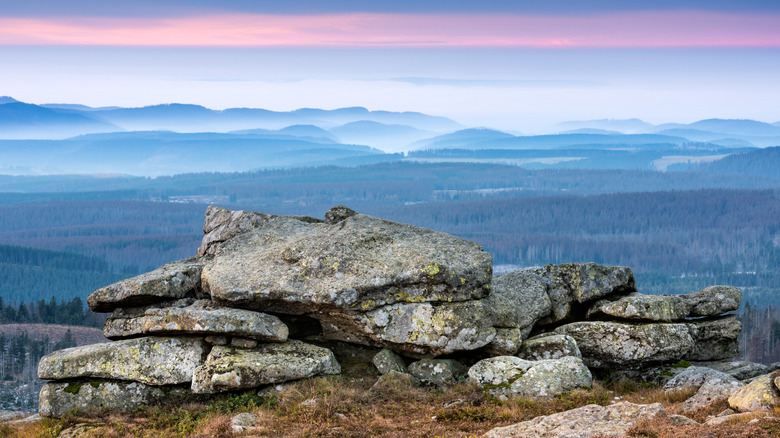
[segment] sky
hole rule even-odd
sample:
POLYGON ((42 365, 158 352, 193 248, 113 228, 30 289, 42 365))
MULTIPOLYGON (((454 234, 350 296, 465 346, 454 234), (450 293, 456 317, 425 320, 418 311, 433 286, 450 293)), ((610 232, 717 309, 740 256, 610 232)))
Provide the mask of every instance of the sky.
POLYGON ((246 107, 288 110, 304 107, 336 108, 354 106, 397 111, 419 111, 453 118, 463 124, 530 133, 546 132, 563 120, 640 118, 652 123, 687 122, 708 118, 750 118, 770 122, 779 122, 780 80, 780 1, 642 1, 618 0, 482 1, 249 1, 161 0, 149 1, 35 0, 24 2, 0 0, 0 93, 29 103, 76 103, 94 106, 139 106, 175 102, 200 104, 211 108, 246 107))

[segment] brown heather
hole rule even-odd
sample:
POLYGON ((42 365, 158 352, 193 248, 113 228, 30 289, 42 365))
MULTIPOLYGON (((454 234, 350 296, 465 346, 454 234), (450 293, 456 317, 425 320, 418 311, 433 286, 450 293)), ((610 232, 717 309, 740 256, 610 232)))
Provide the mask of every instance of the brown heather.
MULTIPOLYGON (((231 416, 241 412, 255 412, 258 418, 258 428, 253 432, 235 435, 251 437, 476 437, 495 427, 507 425, 591 404, 607 405, 617 399, 639 403, 661 402, 669 414, 682 414, 681 402, 694 393, 689 390, 666 392, 659 388, 628 382, 614 383, 606 387, 596 382, 592 389, 582 389, 548 400, 523 399, 506 401, 495 400, 473 384, 462 383, 447 389, 419 388, 400 378, 383 381, 374 386, 376 377, 337 376, 303 380, 287 387, 277 394, 260 398, 254 392, 219 397, 208 403, 192 403, 181 406, 149 407, 129 416, 118 416, 106 413, 96 418, 65 417, 59 420, 45 419, 37 423, 17 426, 0 425, 0 437, 54 438, 63 429, 80 422, 97 423, 83 437, 120 438, 227 437, 234 436, 231 431, 231 416)), ((645 438, 734 437, 755 438, 780 436, 780 421, 763 419, 761 414, 757 423, 746 424, 752 417, 743 420, 738 424, 682 427, 662 418, 642 421, 630 430, 627 436, 645 438)), ((708 415, 716 415, 728 407, 725 398, 688 416, 700 422, 705 421, 708 415)), ((780 417, 780 408, 772 414, 780 417)))

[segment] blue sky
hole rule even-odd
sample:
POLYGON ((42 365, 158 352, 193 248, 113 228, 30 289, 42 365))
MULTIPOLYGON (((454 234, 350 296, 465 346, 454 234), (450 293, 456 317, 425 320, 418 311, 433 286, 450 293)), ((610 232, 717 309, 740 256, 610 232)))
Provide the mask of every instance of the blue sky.
POLYGON ((102 105, 138 106, 169 102, 197 103, 214 108, 242 106, 284 110, 306 107, 364 106, 373 109, 422 111, 448 116, 470 126, 486 126, 526 133, 542 132, 562 120, 637 117, 656 123, 673 121, 688 122, 706 118, 751 118, 771 122, 780 121, 776 103, 780 97, 776 71, 780 71, 780 2, 686 1, 633 1, 466 2, 422 1, 368 2, 145 1, 131 2, 79 1, 15 2, 0 0, 0 53, 5 67, 0 70, 0 94, 34 103, 63 102, 102 105))

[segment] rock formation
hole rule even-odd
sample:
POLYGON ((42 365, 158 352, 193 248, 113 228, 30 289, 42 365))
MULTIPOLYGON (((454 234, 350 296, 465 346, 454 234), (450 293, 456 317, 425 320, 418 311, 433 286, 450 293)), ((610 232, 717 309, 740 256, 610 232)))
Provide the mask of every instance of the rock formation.
MULTIPOLYGON (((99 408, 126 412, 145 404, 169 401, 179 397, 245 390, 313 376, 341 373, 334 346, 359 345, 369 349, 358 359, 374 363, 380 374, 401 374, 421 384, 446 385, 467 379, 481 384, 496 397, 549 397, 592 384, 591 369, 639 369, 686 360, 717 361, 736 356, 739 322, 724 313, 737 309, 742 296, 736 288, 717 286, 684 296, 639 295, 630 268, 573 263, 520 270, 493 278, 491 256, 477 244, 446 234, 359 214, 341 205, 327 212, 324 220, 297 216, 281 216, 208 207, 203 240, 196 257, 168 264, 142 275, 96 290, 87 300, 92 311, 111 312, 103 330, 106 337, 116 342, 57 351, 40 360, 39 377, 50 381, 40 394, 40 414, 57 417, 67 412, 85 413, 99 408)), ((751 374, 756 368, 713 362, 751 374)))

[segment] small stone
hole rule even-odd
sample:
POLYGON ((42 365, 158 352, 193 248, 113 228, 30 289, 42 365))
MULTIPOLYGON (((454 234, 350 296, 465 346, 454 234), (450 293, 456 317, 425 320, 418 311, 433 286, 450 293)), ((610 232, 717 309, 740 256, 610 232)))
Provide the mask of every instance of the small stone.
POLYGON ((231 345, 235 347, 242 348, 246 348, 248 349, 255 348, 258 344, 257 340, 241 338, 237 338, 233 337, 231 341, 231 345))
POLYGON ((392 373, 390 372, 406 373, 407 371, 406 365, 403 359, 396 353, 388 349, 383 349, 375 355, 372 360, 373 363, 381 375, 392 373))
POLYGON ((231 428, 234 433, 238 433, 250 431, 257 429, 257 415, 253 413, 241 413, 231 418, 231 428))
POLYGON ((456 383, 461 377, 465 376, 468 370, 458 361, 450 359, 424 359, 412 363, 407 367, 410 374, 417 378, 423 383, 441 387, 448 386, 456 383))
POLYGON ((545 336, 538 336, 527 339, 523 342, 517 356, 524 359, 533 361, 540 360, 556 359, 567 356, 571 356, 581 358, 581 353, 574 338, 568 335, 547 335, 545 336))
POLYGON ((727 408, 719 413, 716 417, 721 417, 736 414, 737 412, 729 408, 727 408))
POLYGON ((357 214, 355 211, 343 205, 338 205, 331 208, 326 212, 325 217, 325 222, 329 224, 335 224, 344 220, 357 214))
POLYGON ((667 417, 670 422, 675 425, 680 426, 698 426, 699 423, 692 419, 688 417, 682 415, 678 415, 674 414, 675 415, 668 415, 667 417))

